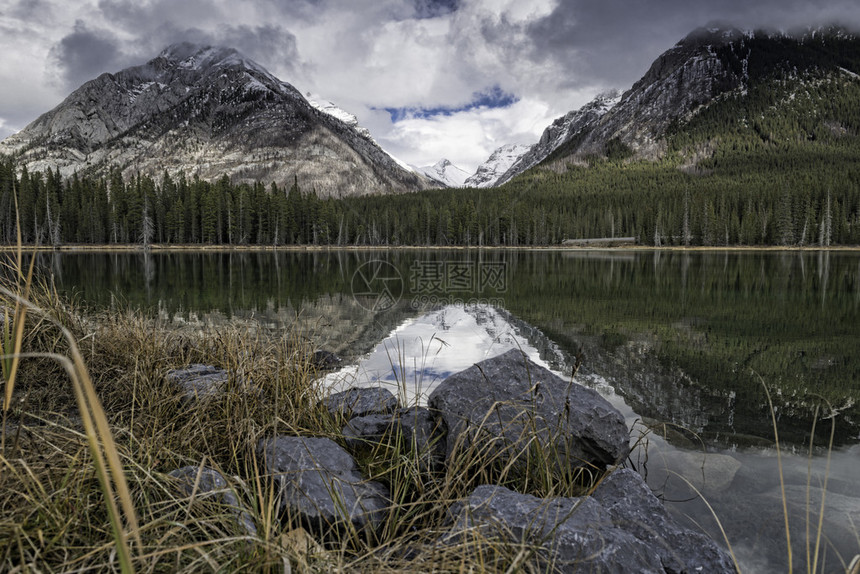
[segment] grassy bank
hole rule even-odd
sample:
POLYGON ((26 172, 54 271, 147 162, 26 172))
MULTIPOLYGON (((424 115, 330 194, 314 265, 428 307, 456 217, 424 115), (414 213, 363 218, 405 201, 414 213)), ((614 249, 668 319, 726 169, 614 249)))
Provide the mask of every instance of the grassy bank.
POLYGON ((443 470, 428 473, 424 461, 396 436, 364 450, 357 459, 366 477, 386 484, 395 500, 380 531, 369 535, 348 532, 338 541, 317 539, 289 517, 278 516, 276 493, 262 474, 254 453, 258 439, 278 434, 327 436, 342 443, 340 422, 318 406, 318 373, 309 361, 314 333, 292 333, 275 338, 231 328, 208 332, 176 329, 139 313, 89 313, 58 297, 50 284, 12 266, 4 276, 2 302, 5 313, 4 359, 16 361, 14 375, 4 368, 2 449, 0 456, 0 569, 4 572, 202 572, 374 571, 502 572, 518 568, 533 549, 468 537, 450 546, 436 544, 446 524, 448 507, 481 483, 505 484, 536 495, 575 495, 588 491, 591 476, 556 471, 551 459, 532 460, 527 468, 512 468, 468 451, 443 470), (223 473, 249 512, 258 532, 254 536, 242 530, 230 508, 196 492, 187 497, 167 473, 188 465, 214 467, 223 473), (170 369, 204 362, 233 372, 225 392, 205 400, 186 402, 164 377, 170 369), (258 392, 248 392, 238 380, 252 381, 258 392), (104 429, 90 422, 104 415, 104 429), (82 401, 83 386, 94 392, 82 401))

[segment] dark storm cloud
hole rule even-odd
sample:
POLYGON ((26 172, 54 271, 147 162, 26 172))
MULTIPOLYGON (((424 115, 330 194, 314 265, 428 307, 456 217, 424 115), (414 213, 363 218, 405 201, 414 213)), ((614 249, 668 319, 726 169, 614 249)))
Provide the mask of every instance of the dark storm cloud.
POLYGON ((454 12, 459 8, 460 0, 413 0, 415 8, 415 16, 418 18, 433 18, 443 16, 454 12))
POLYGON ((72 31, 51 49, 52 65, 55 73, 61 80, 65 90, 70 91, 104 72, 114 72, 127 67, 143 63, 157 56, 166 46, 180 42, 231 47, 268 68, 289 72, 299 68, 299 59, 295 36, 287 30, 271 24, 257 26, 221 24, 211 31, 193 27, 180 27, 128 2, 110 2, 110 19, 114 24, 136 23, 139 39, 133 43, 121 43, 111 31, 90 28, 80 20, 76 22, 72 31))
POLYGON ((107 20, 118 26, 130 31, 146 31, 157 27, 166 22, 171 22, 180 27, 188 27, 192 25, 201 27, 210 22, 229 21, 229 12, 222 9, 223 2, 214 2, 210 0, 154 0, 150 2, 142 2, 135 0, 100 0, 98 4, 99 9, 107 20))
POLYGON ((641 76, 656 57, 696 28, 716 22, 745 29, 793 30, 835 23, 860 29, 860 8, 855 0, 816 1, 798 0, 729 0, 718 2, 707 0, 576 0, 561 1, 552 14, 531 25, 528 34, 532 42, 528 57, 535 62, 551 60, 570 75, 568 84, 573 85, 585 78, 590 81, 625 88, 641 76))
POLYGON ((227 3, 208 0, 156 0, 144 4, 137 0, 100 0, 99 8, 107 19, 119 27, 139 37, 127 59, 140 63, 153 57, 168 45, 179 42, 188 42, 232 47, 266 67, 288 71, 296 69, 299 58, 295 36, 279 23, 308 19, 319 12, 320 0, 292 0, 285 2, 274 0, 253 3, 254 7, 263 13, 259 18, 265 22, 258 25, 234 25, 228 24, 246 3, 240 2, 227 3))
POLYGON ((51 49, 51 57, 62 81, 69 88, 74 88, 106 71, 116 71, 117 67, 122 65, 122 56, 119 46, 119 41, 113 33, 105 30, 88 28, 84 22, 77 20, 72 31, 51 49))
POLYGON ((153 57, 165 47, 171 44, 181 42, 222 46, 234 48, 244 55, 272 71, 295 72, 300 66, 300 60, 295 36, 284 28, 270 24, 255 26, 242 25, 236 26, 221 25, 211 32, 195 28, 178 28, 172 25, 165 24, 152 32, 146 43, 145 54, 142 49, 138 61, 144 61, 153 57))

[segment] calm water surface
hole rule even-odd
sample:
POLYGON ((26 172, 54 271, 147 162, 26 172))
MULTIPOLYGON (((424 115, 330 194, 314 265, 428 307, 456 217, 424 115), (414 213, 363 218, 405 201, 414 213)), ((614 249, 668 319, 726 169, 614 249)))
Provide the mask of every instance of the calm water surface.
POLYGON ((277 332, 297 328, 348 359, 349 367, 329 377, 332 385, 389 385, 407 400, 421 401, 446 376, 517 345, 546 367, 569 377, 578 356, 583 361, 575 380, 598 389, 624 413, 635 436, 646 438, 629 459, 680 519, 696 523, 720 540, 718 524, 687 482, 703 493, 722 523, 745 572, 785 572, 786 547, 774 436, 764 384, 770 389, 781 439, 795 560, 806 568, 806 515, 814 529, 824 496, 823 572, 837 571, 860 550, 860 313, 860 254, 843 252, 437 251, 388 251, 155 253, 151 254, 39 254, 41 268, 53 274, 59 289, 93 308, 143 308, 174 322, 206 328, 230 321, 277 332), (831 405, 811 436, 817 405, 831 405), (835 447, 827 455, 831 424, 835 424, 835 447))

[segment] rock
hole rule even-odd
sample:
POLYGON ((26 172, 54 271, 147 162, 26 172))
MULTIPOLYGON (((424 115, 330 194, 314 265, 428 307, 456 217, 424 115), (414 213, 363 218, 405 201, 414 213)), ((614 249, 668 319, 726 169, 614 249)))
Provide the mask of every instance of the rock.
MULTIPOLYGON (((183 401, 197 400, 213 397, 225 391, 233 373, 210 365, 192 364, 187 367, 168 371, 165 379, 178 386, 182 394, 183 401)), ((258 397, 262 397, 262 390, 253 386, 253 381, 244 377, 241 373, 235 375, 237 388, 246 393, 252 394, 258 397)))
POLYGON ((632 535, 613 526, 610 518, 601 505, 592 498, 556 498, 545 500, 529 495, 520 494, 500 486, 480 486, 475 489, 461 509, 450 534, 443 538, 443 542, 458 542, 465 536, 475 537, 475 531, 490 540, 531 547, 539 571, 564 572, 598 572, 607 574, 635 572, 664 572, 658 552, 632 535))
POLYGON ((448 428, 446 451, 449 460, 456 447, 461 449, 475 443, 480 452, 490 452, 507 458, 518 457, 531 448, 538 447, 552 456, 559 467, 592 465, 600 469, 623 460, 629 452, 629 434, 622 414, 595 391, 564 380, 525 357, 521 351, 514 349, 494 358, 486 360, 447 378, 430 395, 428 402, 431 412, 439 413, 448 428))
POLYGON ((365 416, 352 418, 343 429, 342 433, 348 447, 353 449, 362 445, 367 445, 372 446, 382 441, 385 435, 392 430, 392 427, 398 424, 396 419, 391 415, 383 414, 373 414, 365 416))
POLYGON ((444 459, 445 451, 445 445, 439 423, 432 415, 427 408, 415 406, 398 410, 400 427, 405 441, 412 446, 419 457, 430 459, 444 459))
POLYGON ((628 573, 701 572, 718 573, 735 571, 730 556, 705 536, 679 527, 635 472, 623 469, 607 477, 592 497, 542 499, 517 493, 500 486, 479 486, 459 508, 452 531, 442 538, 444 542, 455 541, 478 530, 484 535, 513 545, 525 543, 535 549, 535 559, 541 570, 572 572, 628 573))
POLYGON ((168 371, 166 379, 179 387, 185 400, 198 399, 215 395, 223 389, 229 378, 227 371, 213 366, 198 364, 192 364, 187 367, 168 371))
POLYGON ((377 482, 365 480, 360 474, 355 461, 349 453, 330 439, 280 436, 260 440, 257 446, 257 456, 264 462, 266 472, 276 483, 279 490, 281 512, 290 517, 298 517, 307 528, 324 536, 342 529, 347 522, 358 530, 378 529, 384 518, 389 498, 388 490, 377 482))
POLYGON ((609 514, 614 525, 634 535, 657 551, 667 572, 736 572, 730 555, 706 535, 684 528, 668 515, 668 511, 656 497, 639 474, 629 469, 621 469, 610 474, 602 481, 592 496, 609 514))
POLYGON ((384 414, 393 412, 399 407, 398 399, 389 391, 380 387, 370 388, 355 387, 345 391, 333 394, 322 401, 325 407, 332 416, 342 416, 347 419, 374 414, 384 414))
POLYGON ((211 498, 220 504, 229 508, 232 513, 236 516, 237 524, 242 531, 251 536, 256 536, 257 530, 251 515, 242 506, 236 494, 229 486, 223 475, 216 470, 208 467, 186 466, 169 472, 169 476, 178 480, 177 485, 181 494, 187 497, 194 496, 211 498))
POLYGON ((354 449, 362 445, 374 445, 384 440, 387 434, 393 438, 399 431, 405 444, 417 457, 423 470, 430 470, 437 467, 444 459, 444 444, 438 423, 424 406, 398 409, 393 415, 385 414, 375 414, 353 418, 344 426, 342 433, 348 448, 354 449))
POLYGON ((317 350, 312 353, 309 359, 311 366, 318 370, 331 370, 337 368, 342 363, 342 359, 339 356, 332 352, 324 350, 317 350))

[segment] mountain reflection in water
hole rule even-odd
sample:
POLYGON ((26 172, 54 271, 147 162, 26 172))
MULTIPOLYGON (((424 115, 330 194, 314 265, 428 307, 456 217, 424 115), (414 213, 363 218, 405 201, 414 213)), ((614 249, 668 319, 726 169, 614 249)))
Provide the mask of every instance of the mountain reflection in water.
MULTIPOLYGON (((696 529, 703 529, 716 540, 723 542, 723 535, 708 504, 715 510, 744 572, 776 573, 785 571, 787 564, 779 467, 774 446, 723 448, 695 440, 695 433, 664 421, 648 420, 648 426, 616 391, 638 398, 661 373, 639 373, 640 384, 625 389, 611 376, 586 369, 575 376, 575 381, 596 389, 625 415, 634 448, 626 464, 640 471, 677 519, 696 529)), ((519 320, 506 311, 486 306, 448 306, 403 321, 369 352, 351 365, 326 376, 323 383, 333 391, 355 386, 382 386, 401 396, 403 404, 425 404, 430 393, 445 377, 514 348, 520 348, 530 359, 565 378, 571 377, 570 357, 537 328, 519 320)), ((856 480, 860 445, 833 449, 829 462, 825 453, 811 455, 790 448, 781 455, 794 555, 805 558, 807 519, 814 537, 823 498, 824 551, 828 556, 826 572, 837 571, 860 550, 856 534, 860 519, 860 484, 856 480)), ((700 408, 694 390, 673 397, 650 396, 651 402, 678 403, 692 400, 691 411, 700 408)), ((650 390, 672 394, 672 390, 651 385, 650 390)))
POLYGON ((429 395, 441 381, 450 375, 468 368, 476 363, 501 354, 513 348, 519 348, 538 364, 549 368, 536 349, 505 317, 502 311, 483 305, 459 306, 449 305, 404 321, 360 361, 326 377, 326 384, 339 390, 354 386, 382 386, 398 394, 404 404, 425 404, 429 395))

